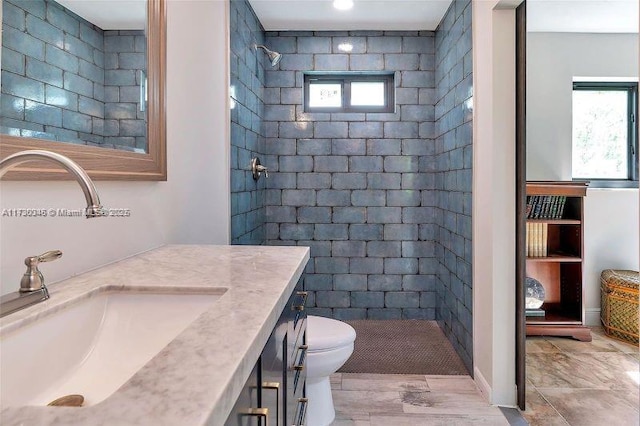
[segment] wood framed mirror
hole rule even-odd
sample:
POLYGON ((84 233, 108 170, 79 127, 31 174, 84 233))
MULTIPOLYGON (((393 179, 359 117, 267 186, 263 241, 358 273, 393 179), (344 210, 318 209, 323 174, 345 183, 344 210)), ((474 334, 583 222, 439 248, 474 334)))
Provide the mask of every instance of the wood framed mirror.
MULTIPOLYGON (((32 137, 16 136, 4 133, 0 134, 0 157, 4 158, 18 151, 37 149, 53 151, 69 157, 86 170, 93 179, 102 180, 138 180, 157 181, 166 180, 166 109, 165 104, 166 70, 166 0, 147 0, 146 49, 146 98, 145 106, 146 112, 146 149, 141 152, 62 142, 32 137)), ((9 180, 60 180, 69 179, 69 174, 48 163, 33 162, 12 170, 3 177, 9 180)), ((138 78, 144 79, 144 74, 138 78)))

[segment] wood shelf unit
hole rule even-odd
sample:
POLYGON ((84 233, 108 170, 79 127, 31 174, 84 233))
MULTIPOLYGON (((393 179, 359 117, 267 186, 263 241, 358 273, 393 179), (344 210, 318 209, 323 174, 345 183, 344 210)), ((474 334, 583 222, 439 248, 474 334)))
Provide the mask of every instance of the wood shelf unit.
POLYGON ((584 293, 582 263, 584 247, 583 243, 584 239, 584 197, 586 196, 587 182, 527 182, 527 196, 567 196, 563 216, 557 219, 527 219, 527 223, 543 223, 547 225, 547 238, 545 242, 548 255, 544 257, 526 257, 526 274, 540 282, 545 289, 545 302, 542 308, 545 312, 545 317, 526 317, 526 335, 568 336, 583 341, 591 341, 590 329, 585 324, 584 293))

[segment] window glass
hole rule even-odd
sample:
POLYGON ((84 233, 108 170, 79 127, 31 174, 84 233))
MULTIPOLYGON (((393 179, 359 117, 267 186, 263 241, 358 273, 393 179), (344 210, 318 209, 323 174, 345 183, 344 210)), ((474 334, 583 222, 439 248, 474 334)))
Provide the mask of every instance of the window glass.
POLYGON ((309 85, 309 107, 342 107, 342 85, 339 83, 321 83, 311 82, 309 85))
POLYGON ((629 174, 628 165, 628 130, 629 126, 628 113, 628 92, 623 90, 573 90, 573 99, 572 174, 574 178, 611 179, 628 179, 629 174))
POLYGON ((350 104, 353 106, 385 106, 385 86, 384 82, 359 82, 353 81, 351 84, 351 93, 350 104))
POLYGON ((355 72, 340 74, 331 72, 319 73, 312 73, 304 74, 304 112, 353 113, 395 113, 395 73, 389 72, 382 73, 378 72, 367 73, 355 72))

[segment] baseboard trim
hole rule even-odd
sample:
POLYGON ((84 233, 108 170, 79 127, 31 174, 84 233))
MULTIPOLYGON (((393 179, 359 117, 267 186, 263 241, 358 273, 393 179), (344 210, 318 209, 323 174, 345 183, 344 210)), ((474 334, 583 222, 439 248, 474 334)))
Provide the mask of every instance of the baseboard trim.
POLYGON ((474 366, 474 380, 478 388, 486 401, 490 404, 492 403, 492 390, 488 383, 478 368, 474 366))
POLYGON ((601 309, 599 308, 586 308, 585 311, 585 325, 590 326, 598 326, 601 324, 600 317, 601 313, 601 309))

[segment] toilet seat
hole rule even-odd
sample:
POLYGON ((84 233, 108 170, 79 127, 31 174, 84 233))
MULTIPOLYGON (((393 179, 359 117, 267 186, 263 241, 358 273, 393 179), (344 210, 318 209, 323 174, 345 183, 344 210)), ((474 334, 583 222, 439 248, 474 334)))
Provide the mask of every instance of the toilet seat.
POLYGON ((350 325, 340 321, 324 317, 319 317, 311 315, 307 317, 307 343, 309 348, 308 352, 323 352, 350 345, 355 341, 356 336, 356 332, 350 325))

